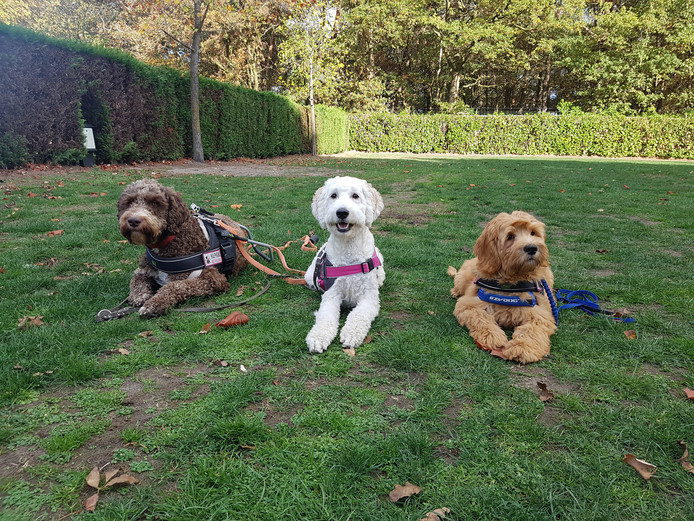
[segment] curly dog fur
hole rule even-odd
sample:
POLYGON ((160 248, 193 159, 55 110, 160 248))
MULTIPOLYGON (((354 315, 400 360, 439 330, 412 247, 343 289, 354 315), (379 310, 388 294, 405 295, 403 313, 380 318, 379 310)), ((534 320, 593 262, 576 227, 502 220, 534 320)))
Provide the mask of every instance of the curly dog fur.
MULTIPOLYGON (((511 214, 501 213, 489 222, 475 244, 473 251, 476 257, 464 262, 459 271, 450 266, 447 273, 454 278, 454 286, 450 293, 458 299, 453 313, 461 326, 467 327, 471 336, 480 347, 494 351, 501 350, 502 357, 524 363, 539 361, 550 353, 550 336, 557 330, 548 297, 545 293, 534 293, 538 303, 532 307, 507 306, 485 302, 478 298, 479 287, 473 282, 478 279, 496 279, 500 283, 515 284, 526 281, 536 282, 545 279, 553 292, 554 277, 549 265, 549 255, 545 240, 545 225, 528 213, 515 211, 511 214), (502 328, 514 329, 510 341, 502 328)), ((530 298, 530 293, 513 293, 523 299, 530 298)))
MULTIPOLYGON (((132 244, 147 246, 153 252, 162 257, 171 258, 197 253, 208 249, 209 242, 198 221, 184 204, 181 195, 172 188, 166 187, 151 179, 144 179, 133 182, 125 188, 118 201, 118 225, 120 233, 132 244)), ((229 289, 227 278, 214 267, 176 274, 167 274, 151 266, 143 253, 130 282, 129 304, 140 308, 139 313, 143 318, 164 315, 175 305, 195 296, 204 296, 222 293, 229 289)), ((232 275, 236 274, 248 263, 238 250, 232 275)), ((219 219, 240 230, 237 223, 222 215, 215 215, 219 219)))
MULTIPOLYGON (((319 309, 316 313, 315 324, 306 337, 307 345, 311 353, 323 353, 338 333, 341 306, 352 307, 340 332, 340 340, 344 348, 355 348, 362 344, 380 310, 379 289, 385 279, 382 256, 377 248, 370 228, 385 206, 380 194, 372 185, 363 180, 351 177, 334 177, 326 181, 324 185, 315 192, 312 203, 312 211, 320 226, 330 232, 330 237, 322 249, 335 267, 346 266, 362 263, 376 253, 382 265, 366 273, 361 273, 337 278, 332 287, 323 294, 319 309)), ((306 273, 305 279, 309 288, 315 289, 313 278, 317 260, 316 256, 306 273)))

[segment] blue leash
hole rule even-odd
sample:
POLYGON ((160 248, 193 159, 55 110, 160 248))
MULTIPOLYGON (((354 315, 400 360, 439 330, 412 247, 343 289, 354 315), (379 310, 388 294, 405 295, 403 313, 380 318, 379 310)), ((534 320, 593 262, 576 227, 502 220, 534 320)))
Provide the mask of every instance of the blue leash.
MULTIPOLYGON (((598 313, 612 316, 614 320, 626 323, 631 323, 635 322, 635 318, 623 317, 613 312, 601 309, 598 303, 598 297, 592 292, 585 290, 577 290, 573 291, 567 290, 556 290, 556 298, 558 302, 566 302, 555 310, 556 306, 553 301, 554 299, 550 297, 550 302, 556 320, 558 320, 558 311, 564 309, 578 308, 590 315, 598 313)), ((543 279, 543 285, 548 295, 552 295, 543 279)))

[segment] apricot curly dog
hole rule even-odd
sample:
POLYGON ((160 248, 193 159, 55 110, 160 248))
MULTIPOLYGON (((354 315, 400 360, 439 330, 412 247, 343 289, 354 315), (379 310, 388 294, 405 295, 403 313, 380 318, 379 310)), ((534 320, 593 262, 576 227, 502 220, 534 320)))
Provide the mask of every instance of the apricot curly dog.
MULTIPOLYGON (((139 307, 140 317, 152 317, 165 314, 175 305, 193 296, 206 296, 225 292, 230 288, 225 274, 236 275, 247 263, 246 259, 239 253, 235 243, 227 242, 225 247, 210 249, 211 237, 215 232, 194 216, 183 202, 181 195, 172 188, 166 187, 151 179, 142 179, 132 183, 125 188, 118 201, 118 224, 120 233, 131 243, 146 246, 147 250, 142 256, 130 282, 129 304, 139 307), (224 251, 227 258, 223 263, 224 251)), ((216 213, 215 217, 240 230, 237 223, 225 216, 216 213)))
POLYGON ((467 327, 471 336, 480 347, 506 359, 527 363, 541 360, 550 353, 550 337, 557 329, 550 301, 543 287, 542 280, 553 292, 554 277, 549 265, 548 249, 545 243, 545 225, 528 213, 515 211, 511 214, 501 213, 489 222, 475 244, 473 252, 477 257, 465 261, 459 271, 450 266, 447 273, 454 278, 454 286, 450 293, 458 299, 453 313, 462 327, 467 327), (514 329, 510 341, 502 328, 514 329))

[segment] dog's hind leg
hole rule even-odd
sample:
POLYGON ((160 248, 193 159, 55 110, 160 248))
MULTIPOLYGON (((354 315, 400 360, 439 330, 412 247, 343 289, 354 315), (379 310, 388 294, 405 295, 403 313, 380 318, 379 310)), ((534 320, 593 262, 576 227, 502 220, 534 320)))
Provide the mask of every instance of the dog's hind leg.
POLYGON ((325 351, 337 334, 339 324, 340 308, 341 302, 339 293, 335 290, 327 292, 323 295, 319 309, 315 314, 316 318, 315 324, 309 332, 306 338, 307 347, 311 353, 321 353, 325 351))
POLYGON ((348 315, 340 334, 340 340, 344 348, 355 348, 361 345, 366 337, 373 321, 378 316, 380 309, 380 304, 378 291, 374 290, 365 293, 356 306, 348 315))

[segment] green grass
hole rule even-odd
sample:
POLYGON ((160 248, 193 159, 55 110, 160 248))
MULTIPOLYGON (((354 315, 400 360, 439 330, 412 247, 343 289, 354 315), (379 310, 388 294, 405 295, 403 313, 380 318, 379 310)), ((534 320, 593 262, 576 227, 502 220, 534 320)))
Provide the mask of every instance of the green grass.
MULTIPOLYGON (((95 313, 124 299, 140 248, 119 241, 114 205, 125 184, 143 174, 98 171, 5 181, 0 230, 0 404, 0 519, 27 519, 176 520, 256 519, 261 520, 414 520, 437 508, 450 507, 449 520, 685 520, 694 518, 694 475, 681 468, 679 439, 694 448, 694 404, 682 390, 694 387, 694 302, 691 279, 694 255, 694 163, 616 160, 363 155, 306 163, 306 174, 318 167, 368 179, 383 194, 387 207, 373 228, 387 268, 381 312, 371 328, 372 339, 349 358, 335 342, 324 355, 310 356, 304 342, 320 300, 316 293, 275 280, 267 293, 242 309, 251 319, 245 326, 199 334, 204 325, 220 320, 227 312, 188 314, 177 311, 152 321, 134 315, 112 322, 94 323, 95 313), (562 312, 549 359, 523 368, 482 353, 455 320, 446 268, 467 259, 484 223, 500 211, 527 210, 545 222, 557 288, 593 290, 606 308, 630 310, 637 323, 624 324, 574 311, 562 312), (95 514, 81 512, 88 492, 83 480, 94 465, 133 472, 140 484, 102 492, 95 514), (388 502, 388 492, 407 481, 422 486, 422 493, 399 505, 388 502), (621 461, 628 452, 659 467, 648 482, 621 461), (535 382, 545 382, 556 398, 540 402, 535 382), (44 325, 18 329, 20 318, 41 315, 44 325), (623 333, 633 328, 636 340, 623 333)), ((302 175, 294 178, 179 176, 160 179, 184 193, 184 199, 235 216, 261 241, 280 244, 315 230, 326 240, 310 212, 311 196, 326 178, 302 175)), ((248 268, 215 303, 228 304, 247 297, 267 283, 264 275, 248 268), (238 286, 248 287, 242 297, 235 297, 238 286)), ((290 266, 306 269, 312 257, 294 245, 285 252, 290 266)))

